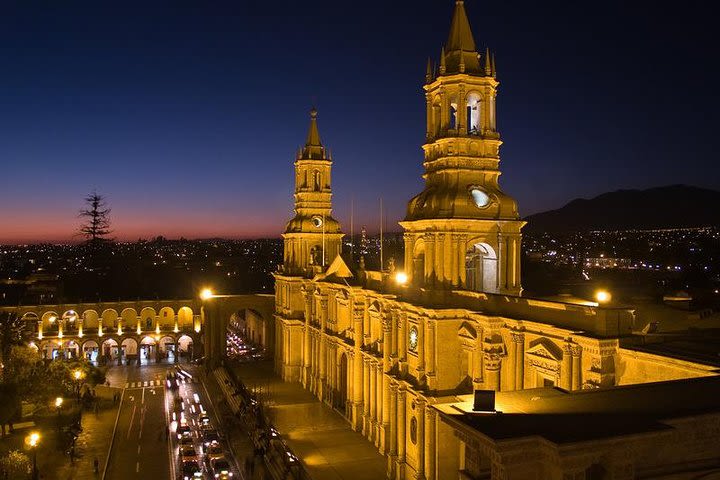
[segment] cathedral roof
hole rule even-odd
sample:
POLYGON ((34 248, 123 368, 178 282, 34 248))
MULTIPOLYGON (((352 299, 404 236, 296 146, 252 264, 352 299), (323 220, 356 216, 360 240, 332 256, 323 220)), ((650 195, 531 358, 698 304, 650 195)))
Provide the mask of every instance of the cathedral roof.
POLYGON ((311 121, 305 145, 302 150, 300 159, 327 159, 324 148, 321 142, 317 122, 317 110, 313 107, 310 112, 311 121))

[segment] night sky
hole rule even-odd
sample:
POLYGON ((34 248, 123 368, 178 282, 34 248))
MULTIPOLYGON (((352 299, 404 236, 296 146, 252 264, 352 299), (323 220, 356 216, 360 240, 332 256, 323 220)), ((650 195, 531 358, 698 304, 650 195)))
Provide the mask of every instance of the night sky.
MULTIPOLYGON (((83 196, 94 189, 108 197, 117 240, 165 237, 277 237, 292 215, 293 159, 307 132, 309 107, 316 104, 322 141, 334 152, 333 182, 335 213, 348 233, 350 204, 354 197, 356 233, 362 223, 377 231, 378 199, 382 194, 387 211, 387 228, 397 230, 408 200, 420 190, 425 107, 422 86, 428 54, 436 59, 448 33, 453 2, 444 0, 156 2, 31 2, 18 0, 0 5, 0 242, 56 240, 72 241, 83 196)), ((708 2, 684 2, 666 7, 660 2, 496 2, 468 0, 466 6, 477 44, 496 51, 499 85, 498 122, 503 141, 501 187, 518 200, 523 215, 559 207, 575 197, 590 197, 609 190, 683 183, 720 190, 717 146, 720 104, 716 24, 708 2)))

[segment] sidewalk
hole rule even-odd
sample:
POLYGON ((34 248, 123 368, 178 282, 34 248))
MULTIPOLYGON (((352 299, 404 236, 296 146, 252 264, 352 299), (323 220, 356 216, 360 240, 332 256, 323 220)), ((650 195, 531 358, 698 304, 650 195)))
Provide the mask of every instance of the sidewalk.
MULTIPOLYGON (((214 376, 213 374, 201 376, 204 385, 212 399, 216 411, 222 422, 223 426, 222 430, 231 449, 233 454, 241 469, 244 465, 246 459, 254 457, 254 446, 236 415, 233 414, 214 376)), ((255 464, 254 474, 251 478, 246 472, 241 471, 240 476, 241 480, 251 480, 267 478, 271 478, 265 467, 261 461, 256 461, 255 464)))
POLYGON ((283 382, 272 370, 272 361, 236 364, 230 367, 249 389, 256 388, 271 420, 283 438, 293 451, 302 461, 313 480, 378 480, 386 477, 386 460, 369 441, 360 434, 352 430, 349 423, 340 414, 318 400, 300 384, 283 382))

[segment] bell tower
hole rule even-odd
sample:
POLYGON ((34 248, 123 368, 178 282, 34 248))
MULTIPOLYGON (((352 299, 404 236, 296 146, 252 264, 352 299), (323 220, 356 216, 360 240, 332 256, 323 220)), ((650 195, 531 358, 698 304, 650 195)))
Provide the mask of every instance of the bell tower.
POLYGON ((332 159, 330 154, 321 143, 317 123, 317 111, 314 107, 310 113, 310 125, 305 146, 298 151, 295 163, 294 217, 287 225, 283 234, 284 244, 284 273, 292 275, 309 275, 313 272, 323 271, 341 251, 341 240, 343 236, 338 222, 332 217, 331 190, 331 173, 332 159))
POLYGON ((498 85, 494 55, 488 50, 478 53, 462 0, 457 0, 446 45, 442 48, 437 69, 429 59, 424 87, 426 102, 426 141, 424 145, 424 190, 409 202, 405 220, 400 223, 405 231, 405 269, 415 287, 460 289, 517 295, 521 293, 520 270, 521 229, 525 222, 520 219, 515 200, 501 191, 499 184, 499 149, 502 144, 496 122, 496 97, 498 85))

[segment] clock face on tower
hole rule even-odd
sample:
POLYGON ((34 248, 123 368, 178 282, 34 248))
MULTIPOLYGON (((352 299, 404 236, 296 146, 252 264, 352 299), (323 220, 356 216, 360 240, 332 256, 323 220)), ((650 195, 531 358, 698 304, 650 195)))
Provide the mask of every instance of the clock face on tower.
POLYGON ((322 217, 318 216, 316 216, 312 218, 312 220, 313 226, 317 228, 321 228, 323 224, 323 220, 322 217))
POLYGON ((484 191, 477 187, 470 189, 470 193, 474 202, 477 207, 482 208, 486 207, 490 202, 490 198, 488 194, 484 191))
POLYGON ((408 348, 411 352, 415 352, 417 350, 418 342, 418 331, 416 327, 412 326, 409 331, 409 339, 408 348))

